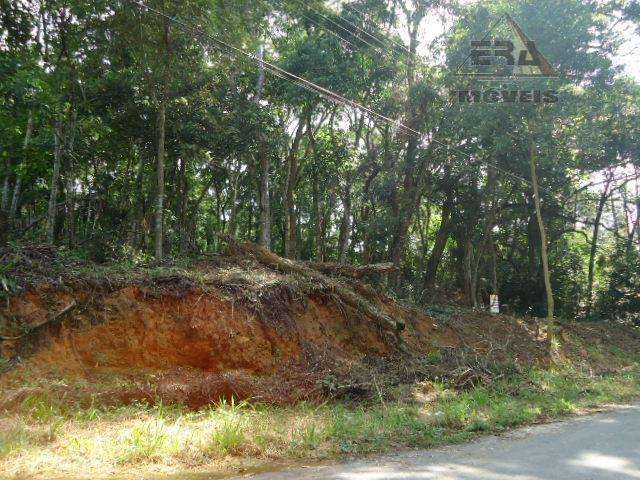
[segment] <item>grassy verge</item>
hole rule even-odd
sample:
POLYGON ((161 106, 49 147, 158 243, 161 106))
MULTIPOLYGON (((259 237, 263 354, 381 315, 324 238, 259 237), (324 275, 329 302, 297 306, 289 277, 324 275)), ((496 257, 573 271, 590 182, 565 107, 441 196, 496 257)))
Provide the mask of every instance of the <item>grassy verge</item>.
POLYGON ((334 403, 319 405, 302 404, 290 407, 278 407, 224 402, 196 412, 177 406, 137 405, 115 408, 91 408, 76 409, 41 394, 27 398, 14 414, 0 418, 0 469, 8 478, 34 474, 46 477, 53 472, 59 475, 98 477, 110 474, 125 477, 132 472, 157 474, 203 469, 211 471, 264 465, 278 461, 325 460, 347 455, 359 455, 413 447, 427 447, 464 441, 484 432, 497 432, 517 426, 555 418, 605 404, 624 402, 636 398, 640 390, 640 369, 636 363, 622 370, 604 375, 594 375, 582 370, 566 367, 547 370, 534 369, 497 380, 491 385, 457 393, 441 384, 429 382, 399 389, 393 398, 365 404, 351 405, 334 403))

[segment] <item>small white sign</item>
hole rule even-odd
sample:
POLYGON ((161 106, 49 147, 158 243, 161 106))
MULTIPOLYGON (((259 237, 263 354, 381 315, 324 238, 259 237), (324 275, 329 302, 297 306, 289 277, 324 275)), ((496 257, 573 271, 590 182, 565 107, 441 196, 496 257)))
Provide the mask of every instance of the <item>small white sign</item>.
POLYGON ((499 314, 500 312, 500 306, 499 299, 498 295, 491 295, 490 298, 490 310, 492 314, 499 314))

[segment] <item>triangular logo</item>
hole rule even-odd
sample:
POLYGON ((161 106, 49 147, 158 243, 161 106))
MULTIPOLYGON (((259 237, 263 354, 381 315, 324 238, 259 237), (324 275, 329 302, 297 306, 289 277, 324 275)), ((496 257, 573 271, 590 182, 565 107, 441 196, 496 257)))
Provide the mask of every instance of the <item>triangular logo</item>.
POLYGON ((529 39, 520 26, 507 14, 500 21, 494 25, 481 41, 472 41, 470 53, 456 71, 455 75, 488 79, 549 78, 555 78, 559 76, 557 72, 537 48, 535 42, 529 39), (503 25, 500 34, 492 39, 488 38, 499 25, 503 25))

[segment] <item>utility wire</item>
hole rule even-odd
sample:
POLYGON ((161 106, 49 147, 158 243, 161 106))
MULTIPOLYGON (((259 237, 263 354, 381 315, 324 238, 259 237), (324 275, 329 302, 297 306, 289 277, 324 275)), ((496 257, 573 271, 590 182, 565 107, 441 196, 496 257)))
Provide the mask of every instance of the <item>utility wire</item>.
MULTIPOLYGON (((380 35, 374 34, 362 28, 356 24, 338 15, 334 19, 329 17, 323 12, 316 7, 304 3, 300 0, 296 0, 301 7, 311 10, 331 24, 350 35, 355 35, 354 30, 365 35, 378 44, 375 45, 365 40, 358 35, 357 38, 364 43, 373 48, 387 58, 395 60, 407 53, 416 60, 423 66, 429 66, 426 59, 412 52, 404 45, 392 39, 380 35), (338 20, 343 23, 339 25, 338 20)), ((326 25, 321 25, 314 20, 310 19, 317 26, 325 29, 338 36, 348 43, 351 43, 339 33, 331 29, 326 25)), ((308 15, 300 14, 308 19, 308 15)), ((407 62, 412 59, 406 59, 407 62)))
MULTIPOLYGON (((379 40, 380 42, 384 41, 392 44, 405 52, 424 66, 430 66, 427 59, 416 53, 411 51, 406 45, 391 38, 387 37, 378 37, 384 40, 379 40)), ((375 27, 374 30, 378 29, 376 24, 367 19, 367 15, 354 7, 350 3, 342 4, 343 9, 348 9, 358 14, 363 22, 371 26, 375 27)), ((481 41, 485 41, 495 29, 505 18, 504 16, 500 16, 489 28, 483 37, 481 41)), ((341 17, 342 21, 359 30, 363 31, 368 34, 367 32, 363 30, 355 24, 341 17)), ((470 53, 461 64, 457 68, 455 73, 458 74, 459 71, 471 56, 470 53)))
MULTIPOLYGON (((429 67, 431 66, 426 58, 412 51, 404 44, 390 37, 385 36, 378 33, 374 34, 369 31, 364 29, 355 23, 341 16, 338 16, 341 22, 345 23, 350 27, 357 30, 374 39, 384 48, 388 48, 397 54, 408 56, 407 61, 417 61, 417 63, 423 66, 429 67)), ((370 26, 372 31, 376 32, 380 30, 379 26, 368 20, 364 14, 350 5, 348 4, 341 4, 342 10, 349 9, 357 13, 362 21, 366 24, 370 26)), ((389 55, 388 50, 382 53, 389 55)))
POLYGON ((182 21, 163 12, 147 5, 141 0, 127 0, 132 3, 154 14, 162 17, 182 27, 185 31, 197 37, 205 37, 212 41, 218 49, 233 52, 235 56, 247 59, 256 65, 264 67, 267 70, 286 80, 297 84, 307 90, 320 95, 332 102, 358 109, 379 120, 394 125, 405 133, 419 137, 425 136, 423 133, 416 130, 371 109, 365 106, 306 79, 279 67, 272 63, 257 57, 253 54, 217 38, 205 32, 201 29, 191 26, 182 21))
MULTIPOLYGON (((492 167, 506 175, 524 182, 532 188, 533 184, 525 178, 503 169, 492 163, 485 160, 484 163, 492 167)), ((482 39, 482 41, 486 40, 495 29, 504 19, 502 16, 492 24, 482 39)), ((381 43, 385 43, 381 40, 373 36, 348 20, 341 18, 341 20, 358 30, 363 32, 381 43)), ((409 50, 406 46, 402 45, 403 49, 420 61, 423 65, 427 65, 425 60, 409 50)), ((434 138, 430 140, 451 150, 452 147, 441 142, 434 138)), ((453 150, 467 158, 468 154, 459 149, 453 148, 453 150)), ((456 70, 456 74, 470 57, 470 53, 465 60, 460 64, 456 70)), ((351 32, 330 19, 332 23, 350 34, 351 32)), ((452 106, 452 100, 450 99, 445 106, 445 108, 452 106)), ((365 21, 364 15, 360 11, 352 8, 362 16, 365 21)), ((323 15, 316 9, 317 12, 324 17, 328 18, 323 15)), ((540 187, 541 190, 547 190, 543 187, 540 187)), ((554 195, 551 191, 546 193, 554 195)), ((350 6, 345 4, 344 7, 348 7, 350 6)))
POLYGON ((334 31, 322 26, 318 21, 307 15, 303 13, 300 13, 301 16, 310 22, 314 25, 326 31, 339 39, 349 45, 353 47, 354 51, 358 51, 360 49, 356 45, 349 40, 343 37, 334 31))
POLYGON ((640 180, 640 174, 634 174, 632 175, 628 175, 624 176, 614 177, 610 179, 606 179, 601 181, 589 183, 579 188, 577 192, 578 193, 585 190, 585 189, 603 185, 608 183, 613 184, 617 184, 620 182, 628 183, 635 180, 635 181, 640 180))
MULTIPOLYGON (((481 160, 480 163, 484 163, 487 165, 491 166, 505 175, 523 182, 529 186, 533 186, 532 182, 507 170, 503 169, 496 164, 485 160, 481 160)), ((469 155, 461 150, 441 142, 435 138, 431 138, 430 141, 455 152, 456 152, 465 157, 469 157, 469 155)), ((503 19, 501 18, 495 22, 487 32, 483 38, 485 41, 495 28, 503 19)), ((316 10, 317 13, 328 20, 332 23, 348 33, 351 33, 350 30, 346 29, 316 10)), ((344 37, 329 28, 325 27, 325 29, 344 40, 348 42, 344 37)), ((417 133, 419 137, 424 137, 424 134, 411 129, 413 134, 417 133)), ((345 20, 348 23, 355 28, 361 30, 361 29, 354 24, 345 20)), ((452 105, 452 101, 450 99, 445 106, 445 108, 452 105)), ((540 187, 541 190, 545 191, 545 187, 540 187)), ((404 125, 399 123, 395 126, 402 126, 404 125)), ((546 192, 552 195, 555 194, 551 192, 546 192)), ((366 43, 374 48, 370 43, 364 42, 366 43)), ((405 46, 405 50, 410 52, 405 46)), ((316 25, 321 26, 320 25, 314 22, 316 25)), ((465 60, 461 65, 465 63, 466 59, 465 60)))
MULTIPOLYGON (((411 51, 406 45, 391 38, 386 37, 382 37, 385 41, 392 44, 401 50, 414 57, 422 61, 427 61, 423 57, 411 51)), ((351 5, 347 3, 341 5, 341 8, 350 10, 356 13, 361 19, 365 23, 376 26, 372 22, 367 19, 365 14, 351 5)), ((359 27, 345 19, 343 20, 356 28, 360 29, 359 27)))
MULTIPOLYGON (((429 138, 429 145, 435 144, 445 148, 449 151, 459 154, 465 160, 469 161, 472 157, 462 150, 447 144, 435 138, 435 133, 431 138, 427 135, 385 115, 379 113, 365 106, 306 79, 290 72, 272 63, 257 57, 253 54, 217 38, 197 27, 193 27, 181 20, 149 6, 141 0, 127 0, 131 3, 147 11, 179 25, 182 29, 191 34, 196 38, 205 37, 211 41, 217 49, 236 57, 244 58, 268 71, 282 79, 298 85, 302 88, 318 95, 333 103, 357 109, 378 120, 393 126, 407 135, 422 139, 429 138)), ((477 162, 493 167, 497 171, 528 186, 533 186, 532 182, 521 176, 500 167, 496 163, 476 157, 477 162)), ((557 198, 557 194, 549 192, 550 195, 557 198)))
MULTIPOLYGON (((343 22, 368 36, 383 46, 388 46, 389 43, 410 55, 420 63, 428 66, 425 59, 419 55, 413 52, 403 44, 400 43, 391 38, 374 36, 373 34, 344 18, 337 17, 343 22)), ((491 166, 506 175, 523 182, 530 186, 534 186, 531 182, 522 177, 500 168, 494 163, 485 160, 480 162, 491 166)), ((352 6, 351 4, 346 3, 341 5, 343 11, 346 9, 355 12, 365 24, 372 25, 372 22, 368 21, 366 14, 352 6)), ((497 26, 505 20, 505 16, 500 16, 497 20, 492 23, 481 40, 486 40, 493 32, 497 26)), ((540 189, 560 201, 569 201, 570 197, 552 192, 541 186, 540 189)), ((612 182, 638 180, 638 176, 630 176, 626 177, 618 177, 611 180, 612 182)), ((332 24, 337 25, 340 29, 352 33, 348 30, 329 19, 313 7, 309 7, 317 13, 331 21, 332 24)), ((460 70, 472 55, 469 54, 459 65, 456 69, 455 74, 458 74, 460 70)), ((325 25, 325 29, 348 43, 346 39, 325 25)), ((579 191, 590 186, 596 186, 606 182, 599 182, 582 188, 571 196, 579 195, 579 191)), ((468 155, 461 150, 453 147, 453 150, 466 157, 468 155)), ((517 141, 522 140, 507 132, 506 132, 511 138, 517 141)), ((450 107, 452 104, 450 99, 445 108, 450 107)), ((436 139, 432 139, 433 142, 439 143, 436 139)), ((452 149, 448 145, 446 149, 452 149)), ((378 28, 376 24, 374 31, 378 28)))
MULTIPOLYGON (((354 35, 353 31, 340 24, 336 21, 319 10, 309 5, 307 5, 300 0, 296 0, 297 3, 304 8, 313 11, 317 15, 336 27, 350 35, 354 35)), ((375 50, 386 56, 389 55, 389 51, 379 50, 385 47, 385 44, 365 31, 352 24, 351 24, 356 30, 364 33, 365 35, 378 42, 378 45, 375 45, 361 36, 357 36, 358 39, 375 50)))

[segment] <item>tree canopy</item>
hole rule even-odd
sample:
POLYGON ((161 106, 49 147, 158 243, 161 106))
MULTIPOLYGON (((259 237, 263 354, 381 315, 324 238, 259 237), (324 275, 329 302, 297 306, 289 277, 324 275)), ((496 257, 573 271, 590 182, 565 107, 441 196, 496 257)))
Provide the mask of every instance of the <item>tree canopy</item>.
POLYGON ((20 0, 0 5, 0 235, 2 242, 48 241, 100 261, 123 259, 137 261, 220 252, 222 234, 258 242, 287 258, 360 264, 392 261, 400 270, 386 280, 399 297, 425 303, 460 296, 477 308, 497 294, 507 309, 537 315, 546 314, 545 276, 555 299, 555 315, 638 319, 640 312, 640 115, 640 85, 613 63, 622 41, 619 25, 640 28, 638 1, 512 0, 466 2, 429 0, 349 0, 341 2, 289 0, 97 0, 20 0), (512 17, 559 73, 559 78, 498 83, 496 89, 558 91, 558 103, 463 103, 452 101, 451 91, 472 89, 472 80, 454 74, 468 54, 470 42, 480 40, 505 13, 512 17), (443 27, 440 35, 430 35, 437 24, 443 27))

